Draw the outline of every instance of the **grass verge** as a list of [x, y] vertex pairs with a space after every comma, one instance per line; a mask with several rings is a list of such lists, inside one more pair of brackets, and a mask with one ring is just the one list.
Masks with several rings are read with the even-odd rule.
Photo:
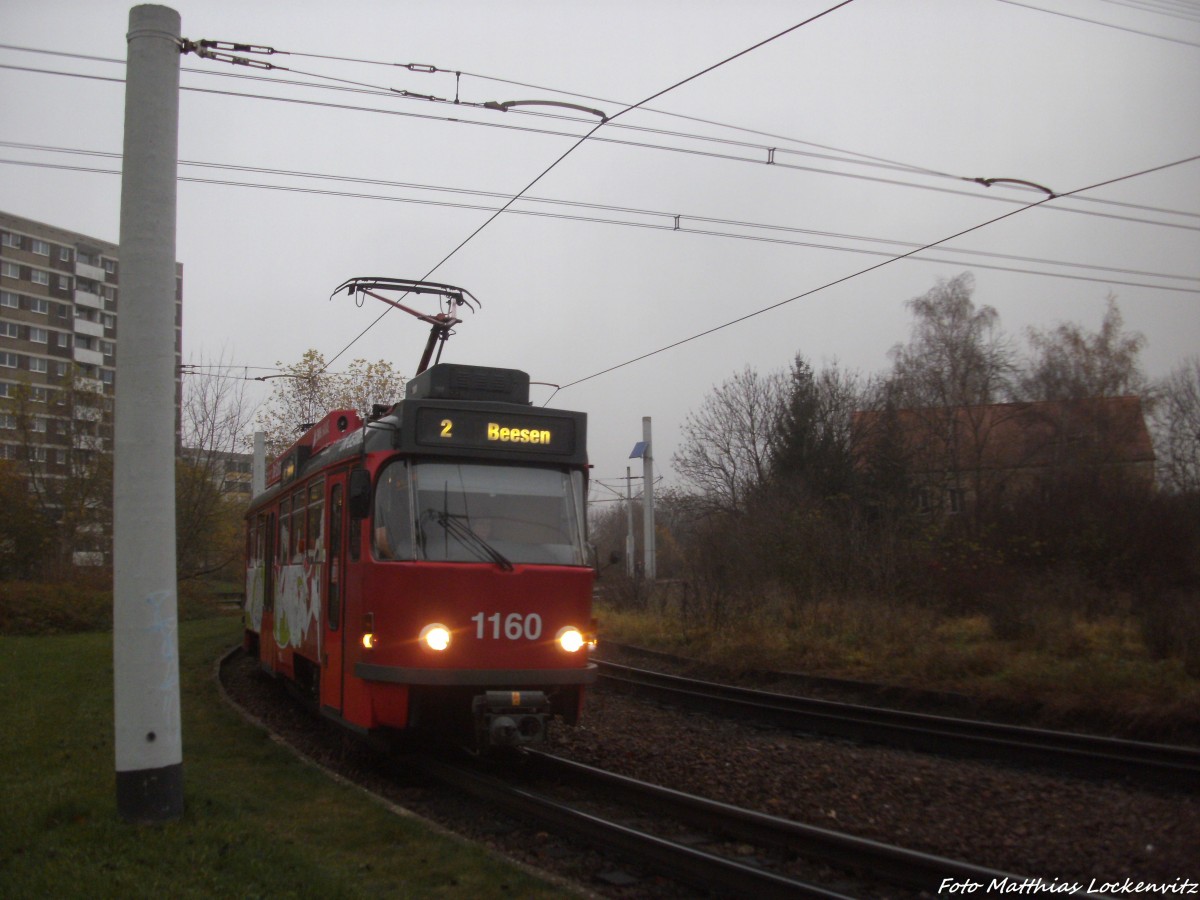
[[115, 801], [111, 634], [102, 633], [0, 637], [0, 756], [4, 759], [0, 793], [0, 896], [16, 898], [71, 897], [293, 898], [424, 897], [560, 897], [563, 891], [468, 844], [438, 834], [416, 820], [397, 816], [353, 788], [336, 784], [268, 739], [221, 701], [213, 677], [213, 663], [239, 637], [239, 618], [224, 615], [180, 623], [180, 670], [184, 752], [185, 814], [179, 822], [158, 826], [131, 826], [118, 819]]
[[1046, 724], [1074, 724], [1166, 740], [1200, 735], [1200, 679], [1190, 676], [1179, 659], [1155, 659], [1146, 649], [1135, 622], [1126, 616], [1093, 617], [1040, 613], [1029, 633], [1015, 639], [1001, 636], [987, 616], [977, 614], [949, 615], [923, 607], [865, 601], [844, 600], [811, 603], [801, 608], [769, 607], [746, 611], [718, 629], [669, 609], [634, 609], [607, 602], [597, 604], [602, 638], [684, 655], [731, 668], [793, 671], [920, 689], [951, 691], [1006, 706], [1037, 709]]

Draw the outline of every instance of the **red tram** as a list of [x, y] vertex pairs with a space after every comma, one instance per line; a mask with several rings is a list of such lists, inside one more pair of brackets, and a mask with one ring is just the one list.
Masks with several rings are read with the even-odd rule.
[[591, 598], [594, 573], [585, 539], [586, 417], [583, 413], [530, 407], [528, 374], [515, 370], [439, 363], [411, 379], [404, 399], [365, 423], [354, 410], [335, 410], [306, 432], [271, 468], [266, 491], [253, 499], [247, 518], [245, 641], [264, 669], [296, 683], [328, 718], [369, 735], [420, 729], [470, 737], [480, 746], [511, 746], [541, 741], [548, 716], [576, 720], [586, 684], [593, 682]]

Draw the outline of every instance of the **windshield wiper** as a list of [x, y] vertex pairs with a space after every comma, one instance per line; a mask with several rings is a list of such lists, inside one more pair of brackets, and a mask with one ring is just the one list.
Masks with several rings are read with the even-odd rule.
[[469, 524], [465, 516], [451, 514], [430, 508], [424, 512], [423, 517], [432, 519], [438, 523], [448, 535], [453, 537], [480, 558], [492, 561], [505, 571], [514, 571], [514, 566], [507, 558], [475, 531]]

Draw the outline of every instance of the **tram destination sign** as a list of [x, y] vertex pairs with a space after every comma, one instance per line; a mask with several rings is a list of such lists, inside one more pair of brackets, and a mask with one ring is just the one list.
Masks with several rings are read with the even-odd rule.
[[466, 409], [426, 407], [418, 410], [415, 433], [416, 443], [422, 446], [496, 451], [542, 453], [556, 456], [573, 454], [576, 446], [576, 422], [573, 416], [556, 416], [519, 413], [515, 414]]

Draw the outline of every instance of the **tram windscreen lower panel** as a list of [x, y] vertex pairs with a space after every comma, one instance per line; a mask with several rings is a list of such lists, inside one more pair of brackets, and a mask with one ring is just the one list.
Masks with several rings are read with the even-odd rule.
[[381, 558], [509, 564], [586, 565], [582, 521], [582, 475], [552, 468], [449, 462], [419, 462], [409, 465], [397, 460], [379, 475], [376, 500], [376, 555]]

